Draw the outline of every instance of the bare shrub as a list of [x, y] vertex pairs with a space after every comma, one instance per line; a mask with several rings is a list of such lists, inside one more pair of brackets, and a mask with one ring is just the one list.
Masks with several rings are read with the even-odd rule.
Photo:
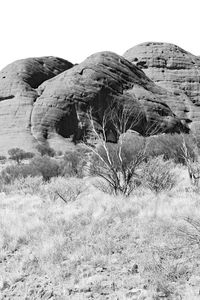
[[[185, 247], [184, 241], [177, 237], [170, 237], [172, 241], [159, 245], [153, 245], [152, 241], [151, 244], [145, 252], [143, 256], [143, 270], [141, 270], [145, 279], [147, 283], [147, 286], [154, 290], [154, 299], [159, 299], [163, 298], [172, 299], [176, 295], [180, 295], [180, 291], [178, 288], [181, 282], [187, 282], [191, 275], [193, 271], [193, 265], [191, 261], [191, 256], [189, 257], [192, 253], [189, 253], [188, 248], [189, 247]], [[177, 244], [179, 240], [180, 245]]]
[[196, 217], [184, 217], [183, 219], [186, 223], [185, 222], [186, 226], [181, 226], [178, 228], [180, 232], [184, 234], [191, 245], [194, 244], [192, 245], [198, 244], [196, 245], [200, 246], [200, 220], [195, 218]]
[[40, 177], [38, 176], [35, 177], [29, 176], [25, 177], [20, 177], [14, 180], [13, 183], [8, 185], [4, 188], [7, 193], [16, 192], [14, 193], [27, 194], [33, 195], [37, 194], [40, 194], [44, 187], [43, 179], [41, 175]]
[[66, 203], [73, 201], [75, 201], [78, 197], [80, 195], [85, 191], [87, 187], [86, 186], [81, 179], [75, 178], [67, 179], [62, 177], [58, 177], [56, 178], [52, 178], [48, 184], [46, 184], [45, 190], [50, 199], [54, 201], [58, 199], [62, 200]]
[[18, 165], [14, 165], [8, 166], [0, 172], [0, 180], [2, 183], [3, 184], [8, 184], [13, 183], [15, 179], [21, 178], [25, 178], [29, 176], [34, 177], [42, 174], [33, 166], [28, 164], [25, 165], [22, 164]]
[[137, 184], [139, 178], [138, 171], [140, 164], [144, 161], [145, 157], [145, 141], [144, 139], [131, 144], [124, 142], [122, 146], [118, 144], [106, 144], [106, 150], [102, 146], [97, 148], [97, 153], [99, 154], [94, 154], [91, 161], [91, 167], [90, 171], [92, 175], [100, 176], [104, 181], [99, 181], [97, 187], [105, 192], [107, 190], [110, 194], [114, 193], [115, 194], [121, 193], [127, 196], [131, 193]]
[[174, 165], [172, 161], [165, 161], [163, 160], [163, 156], [160, 156], [149, 159], [148, 162], [143, 165], [142, 170], [141, 179], [144, 185], [157, 194], [163, 191], [171, 190], [175, 185], [177, 181], [176, 178], [175, 174], [173, 171]]
[[167, 191], [172, 189], [175, 185], [177, 180], [176, 179], [175, 173], [173, 171], [174, 164], [170, 161], [164, 161], [162, 156], [158, 156], [150, 159], [145, 163], [141, 169], [141, 179], [143, 186], [147, 187], [148, 188], [155, 193], [155, 205], [153, 215], [154, 218], [157, 217], [157, 213], [159, 204], [159, 194], [163, 191]]
[[[126, 135], [126, 131], [136, 125], [140, 120], [140, 114], [134, 120], [132, 112], [136, 108], [127, 108], [125, 107], [119, 111], [110, 109], [104, 114], [101, 128], [97, 131], [90, 111], [89, 117], [88, 115], [91, 125], [92, 134], [96, 140], [96, 147], [85, 144], [91, 151], [93, 153], [90, 166], [90, 171], [92, 175], [100, 177], [109, 185], [109, 191], [115, 194], [121, 193], [127, 196], [131, 193], [135, 185], [135, 180], [137, 177], [137, 170], [140, 165], [145, 159], [146, 143], [146, 139], [135, 136], [135, 142], [130, 142]], [[108, 125], [114, 128], [119, 138], [117, 144], [107, 142], [107, 131]]]

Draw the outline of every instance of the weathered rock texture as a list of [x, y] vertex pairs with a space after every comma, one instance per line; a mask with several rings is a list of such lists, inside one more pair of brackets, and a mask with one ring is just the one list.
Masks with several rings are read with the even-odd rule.
[[39, 96], [35, 102], [31, 120], [31, 131], [34, 138], [40, 141], [47, 139], [52, 147], [60, 146], [65, 140], [70, 138], [75, 141], [83, 136], [85, 127], [87, 129], [87, 112], [90, 107], [92, 109], [94, 118], [97, 123], [101, 123], [104, 112], [113, 102], [130, 107], [134, 107], [141, 112], [141, 117], [139, 122], [133, 129], [138, 131], [143, 134], [147, 126], [155, 122], [162, 131], [177, 131], [184, 128], [180, 120], [176, 117], [165, 103], [169, 96], [163, 88], [158, 87], [150, 80], [145, 75], [141, 70], [120, 56], [111, 52], [103, 52], [92, 55], [82, 63], [43, 83], [38, 89]]
[[[35, 58], [15, 62], [4, 69], [0, 73], [0, 152], [4, 154], [9, 148], [18, 147], [28, 150], [33, 150], [38, 143], [44, 143], [56, 149], [65, 149], [70, 141], [76, 141], [81, 139], [87, 131], [88, 123], [87, 112], [91, 107], [95, 121], [100, 124], [105, 110], [114, 102], [118, 106], [134, 107], [133, 120], [140, 112], [140, 120], [131, 128], [145, 135], [148, 127], [154, 128], [163, 132], [187, 131], [188, 115], [184, 112], [186, 108], [174, 92], [157, 85], [145, 75], [141, 69], [122, 57], [111, 52], [100, 52], [89, 57], [82, 63], [73, 67], [68, 61], [53, 57]], [[112, 131], [111, 138], [116, 138]]]
[[6, 153], [9, 148], [18, 147], [28, 150], [33, 150], [35, 143], [37, 143], [31, 133], [31, 117], [34, 104], [38, 96], [37, 87], [44, 81], [57, 75], [73, 66], [71, 63], [62, 59], [53, 57], [44, 57], [40, 58], [31, 58], [17, 61], [4, 68], [0, 73], [0, 153]]
[[166, 103], [178, 117], [191, 121], [190, 127], [198, 133], [200, 133], [200, 58], [188, 52], [173, 44], [150, 42], [141, 44], [130, 49], [124, 54], [125, 58], [139, 67], [144, 71], [146, 75], [158, 85], [174, 94], [174, 97], [167, 99]]

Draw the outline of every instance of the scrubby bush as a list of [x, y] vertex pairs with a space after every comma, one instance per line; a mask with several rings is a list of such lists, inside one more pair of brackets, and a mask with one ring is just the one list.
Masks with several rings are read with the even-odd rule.
[[6, 156], [0, 155], [0, 161], [3, 162], [7, 159]]
[[[23, 181], [23, 178], [30, 177], [42, 176], [45, 181], [49, 181], [53, 177], [61, 176], [70, 177], [77, 176], [81, 178], [84, 165], [83, 156], [84, 156], [83, 152], [79, 152], [78, 150], [74, 152], [67, 152], [62, 160], [57, 160], [48, 156], [34, 156], [29, 163], [25, 164], [20, 163], [22, 158], [21, 154], [23, 154], [23, 160], [25, 156], [23, 150], [18, 151], [14, 151], [10, 151], [10, 154], [13, 154], [13, 159], [18, 161], [18, 165], [11, 165], [6, 167], [0, 174], [0, 180], [2, 185], [9, 184], [13, 183], [16, 179], [19, 180], [19, 179]], [[33, 156], [26, 153], [26, 157], [31, 157]], [[14, 158], [14, 153], [16, 155]]]
[[198, 149], [196, 142], [194, 138], [191, 134], [186, 134], [182, 135], [178, 134], [160, 134], [162, 135], [152, 136], [148, 137], [147, 140], [148, 145], [147, 150], [147, 157], [156, 157], [160, 155], [163, 155], [163, 160], [167, 160], [171, 159], [176, 163], [186, 164], [183, 147], [183, 143], [185, 143], [189, 154], [191, 159], [194, 161], [196, 160], [198, 154], [197, 153]]
[[[154, 236], [154, 241], [151, 240], [141, 256], [141, 272], [146, 284], [147, 288], [152, 290], [153, 294], [151, 299], [181, 299], [180, 294], [181, 292], [180, 287], [184, 283], [188, 281], [192, 274], [194, 270], [194, 263], [195, 259], [192, 253], [193, 248], [191, 251], [181, 236], [177, 234], [167, 234], [167, 231], [171, 233], [169, 228], [162, 228], [165, 223], [160, 224], [160, 230], [163, 234], [163, 238], [159, 236], [159, 233], [154, 231], [150, 235]], [[170, 225], [173, 228], [172, 222]], [[193, 297], [189, 298], [187, 299], [193, 299]], [[159, 238], [156, 236], [156, 232]]]
[[43, 179], [46, 181], [50, 180], [50, 178], [58, 176], [61, 174], [61, 167], [59, 163], [54, 159], [47, 156], [37, 156], [33, 158], [30, 164], [30, 168], [32, 165], [33, 169], [37, 170], [37, 173], [41, 175], [42, 175]]
[[30, 162], [29, 164], [24, 164], [12, 165], [8, 166], [4, 169], [2, 171], [0, 174], [0, 181], [4, 184], [8, 184], [13, 183], [15, 179], [24, 178], [31, 176], [31, 177], [42, 176], [45, 181], [48, 181], [51, 177], [55, 177], [60, 175], [61, 173], [61, 167], [59, 163], [54, 159], [47, 156], [35, 156]]
[[36, 146], [37, 151], [39, 152], [41, 156], [48, 155], [46, 156], [54, 157], [56, 153], [55, 150], [50, 147], [45, 145], [40, 144]]
[[102, 180], [98, 182], [98, 188], [104, 191], [108, 191], [115, 194], [121, 193], [127, 196], [131, 193], [137, 184], [138, 178], [138, 170], [141, 164], [145, 160], [146, 154], [145, 155], [146, 147], [146, 140], [140, 136], [134, 138], [134, 143], [126, 137], [121, 137], [121, 140], [119, 140], [118, 144], [106, 143], [97, 147], [94, 153], [92, 158], [90, 170], [91, 174], [100, 177], [106, 181], [105, 185]]
[[[136, 173], [139, 166], [145, 158], [146, 144], [146, 139], [136, 136], [137, 141], [133, 144], [130, 140], [129, 134], [127, 137], [127, 131], [131, 131], [135, 128], [139, 128], [143, 119], [143, 115], [137, 107], [129, 105], [125, 106], [121, 105], [114, 101], [105, 111], [102, 117], [101, 124], [96, 125], [93, 116], [93, 111], [89, 109], [88, 116], [90, 127], [90, 135], [93, 141], [95, 141], [96, 147], [89, 142], [86, 141], [86, 145], [93, 155], [90, 165], [91, 174], [102, 178], [107, 183], [114, 194], [120, 193], [126, 196], [130, 195], [134, 187], [134, 182], [137, 175]], [[108, 143], [109, 140], [117, 141], [117, 144]], [[109, 135], [114, 137], [110, 139]]]
[[58, 177], [56, 178], [51, 178], [50, 182], [46, 185], [45, 190], [50, 199], [54, 201], [58, 199], [62, 200], [67, 203], [68, 202], [75, 201], [81, 193], [82, 194], [87, 188], [83, 180], [77, 178], [73, 178], [67, 179], [62, 177]]
[[165, 191], [170, 190], [175, 186], [176, 182], [176, 178], [175, 174], [173, 170], [174, 165], [172, 161], [165, 161], [163, 160], [163, 156], [159, 156], [148, 160], [148, 162], [143, 165], [141, 172], [141, 180], [144, 186], [148, 187], [151, 190], [157, 194], [158, 193], [162, 191]]
[[187, 167], [190, 180], [191, 183], [194, 189], [193, 190], [199, 193], [200, 189], [200, 162], [198, 161], [195, 162], [187, 161]]
[[88, 151], [85, 149], [77, 146], [77, 149], [74, 151], [66, 151], [63, 158], [62, 163], [61, 161], [62, 167], [62, 175], [68, 177], [75, 177], [73, 176], [79, 177], [83, 177], [85, 168], [88, 160]]
[[8, 149], [9, 159], [16, 161], [19, 165], [20, 164], [22, 160], [26, 159], [30, 159], [34, 157], [34, 153], [28, 152], [25, 151], [19, 148], [13, 148], [9, 150]]
[[11, 165], [2, 170], [0, 174], [0, 180], [2, 184], [9, 184], [13, 183], [15, 179], [21, 178], [25, 178], [29, 176], [34, 177], [40, 175], [40, 172], [32, 165], [28, 164], [24, 165], [23, 164], [19, 165]]
[[37, 176], [35, 177], [29, 176], [25, 177], [20, 177], [15, 179], [11, 184], [4, 186], [4, 192], [9, 193], [13, 192], [23, 194], [28, 194], [32, 195], [39, 194], [43, 191], [44, 187], [44, 184], [42, 176]]

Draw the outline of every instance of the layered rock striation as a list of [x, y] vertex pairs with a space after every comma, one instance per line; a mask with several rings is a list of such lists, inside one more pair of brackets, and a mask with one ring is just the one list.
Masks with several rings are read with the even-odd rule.
[[143, 70], [148, 77], [161, 87], [174, 94], [174, 97], [169, 99], [166, 103], [177, 116], [190, 122], [191, 122], [190, 127], [198, 133], [200, 132], [200, 58], [192, 54], [173, 44], [164, 43], [148, 42], [136, 46], [125, 52], [124, 57], [131, 62]]
[[156, 128], [163, 132], [184, 130], [186, 128], [165, 103], [169, 96], [164, 89], [157, 86], [137, 67], [122, 57], [112, 52], [101, 52], [93, 55], [88, 58], [82, 63], [45, 82], [39, 86], [38, 91], [40, 95], [35, 102], [31, 120], [31, 131], [34, 138], [40, 141], [47, 139], [51, 146], [55, 148], [57, 144], [60, 145], [69, 139], [76, 141], [82, 138], [87, 130], [88, 124], [88, 110], [92, 110], [94, 119], [97, 124], [101, 124], [104, 113], [111, 105], [121, 106], [125, 106], [133, 112], [133, 118], [137, 118], [137, 112], [141, 116], [137, 122], [133, 122], [134, 125], [132, 129], [144, 134], [146, 130], [155, 124]]
[[38, 97], [37, 87], [44, 81], [53, 77], [73, 66], [70, 62], [56, 57], [43, 57], [41, 58], [30, 58], [14, 62], [3, 69], [0, 73], [0, 153], [6, 153], [8, 149], [15, 147], [22, 148], [29, 151], [33, 150], [37, 142], [31, 133], [31, 117], [35, 101]]
[[[158, 132], [173, 132], [188, 131], [188, 124], [193, 120], [191, 114], [192, 109], [188, 112], [189, 108], [196, 105], [194, 100], [190, 99], [178, 86], [172, 88], [156, 79], [158, 67], [151, 67], [151, 54], [147, 55], [143, 58], [138, 55], [134, 56], [133, 51], [129, 50], [123, 57], [111, 52], [102, 52], [94, 54], [78, 65], [74, 66], [68, 61], [54, 57], [32, 58], [15, 62], [3, 69], [0, 73], [0, 152], [5, 153], [9, 148], [18, 147], [31, 151], [41, 142], [58, 150], [67, 148], [69, 144], [82, 140], [89, 130], [88, 111], [92, 111], [92, 116], [97, 126], [101, 124], [103, 116], [109, 107], [113, 106], [116, 110], [123, 108], [130, 109], [133, 121], [131, 129], [135, 130], [142, 134], [146, 134]], [[107, 130], [109, 139], [114, 142], [117, 137], [111, 125]], [[151, 76], [152, 69], [155, 68], [155, 77]]]

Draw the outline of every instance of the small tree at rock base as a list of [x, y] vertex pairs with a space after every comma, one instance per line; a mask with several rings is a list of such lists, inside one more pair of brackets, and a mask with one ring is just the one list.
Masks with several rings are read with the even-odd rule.
[[47, 156], [35, 156], [31, 162], [30, 166], [31, 166], [38, 171], [38, 173], [42, 175], [42, 176], [45, 181], [49, 181], [51, 177], [56, 177], [60, 175], [61, 175], [61, 168], [59, 163], [54, 159]]
[[8, 151], [9, 157], [10, 159], [15, 161], [19, 164], [20, 164], [22, 160], [26, 159], [30, 159], [34, 157], [34, 153], [28, 152], [25, 151], [19, 148], [13, 148], [9, 150]]

